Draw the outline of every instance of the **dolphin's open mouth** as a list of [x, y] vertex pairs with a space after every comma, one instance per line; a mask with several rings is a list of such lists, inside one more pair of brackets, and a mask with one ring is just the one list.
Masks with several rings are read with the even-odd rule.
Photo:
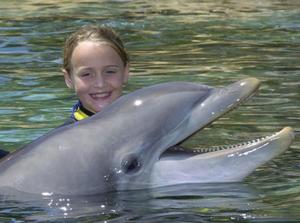
[[[235, 109], [240, 105], [246, 102], [250, 99], [257, 94], [260, 84], [258, 80], [254, 78], [249, 78], [239, 82], [241, 86], [248, 85], [248, 93], [246, 93], [233, 102], [227, 109], [220, 109], [219, 114], [214, 117], [205, 125], [193, 134], [185, 139], [180, 143], [168, 149], [161, 154], [160, 159], [163, 159], [167, 157], [172, 154], [178, 156], [175, 158], [185, 158], [197, 155], [197, 156], [206, 154], [211, 153], [221, 153], [222, 151], [245, 150], [248, 148], [256, 148], [261, 146], [259, 145], [264, 145], [279, 138], [285, 138], [283, 137], [293, 138], [294, 136], [293, 129], [287, 127], [276, 133], [269, 135], [250, 140], [235, 144], [216, 146], [214, 145], [210, 147], [193, 146], [193, 148], [185, 148], [185, 146], [181, 146], [182, 142], [186, 142], [194, 135], [198, 133], [207, 126], [219, 119], [229, 112]], [[289, 139], [286, 140], [289, 141]]]

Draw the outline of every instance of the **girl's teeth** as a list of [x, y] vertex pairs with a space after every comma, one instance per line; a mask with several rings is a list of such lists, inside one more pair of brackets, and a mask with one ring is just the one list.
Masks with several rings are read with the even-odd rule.
[[109, 96], [109, 93], [99, 93], [95, 94], [91, 94], [91, 97], [94, 99], [98, 99], [103, 98]]

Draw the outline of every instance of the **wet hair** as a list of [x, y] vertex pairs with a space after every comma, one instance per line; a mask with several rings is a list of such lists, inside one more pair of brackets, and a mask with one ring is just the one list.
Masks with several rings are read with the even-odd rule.
[[71, 58], [74, 50], [79, 43], [87, 40], [106, 44], [113, 48], [117, 53], [119, 55], [125, 66], [129, 63], [129, 57], [125, 48], [122, 41], [118, 35], [113, 29], [106, 27], [102, 27], [94, 25], [88, 25], [82, 27], [67, 38], [64, 46], [63, 57], [63, 67], [66, 71], [71, 72]]

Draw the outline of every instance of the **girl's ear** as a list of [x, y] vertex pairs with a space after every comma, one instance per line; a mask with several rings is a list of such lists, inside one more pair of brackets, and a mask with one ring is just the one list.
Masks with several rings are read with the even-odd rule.
[[71, 78], [71, 75], [67, 70], [63, 69], [62, 70], [62, 71], [64, 75], [64, 79], [66, 84], [68, 88], [73, 89], [73, 82]]
[[130, 66], [128, 62], [125, 67], [123, 79], [123, 82], [124, 84], [128, 82], [129, 76], [129, 68]]

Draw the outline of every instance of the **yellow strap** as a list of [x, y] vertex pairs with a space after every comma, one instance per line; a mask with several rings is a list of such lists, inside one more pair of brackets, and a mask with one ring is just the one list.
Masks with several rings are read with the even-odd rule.
[[78, 121], [89, 117], [89, 116], [79, 109], [74, 113], [75, 120], [76, 119]]

